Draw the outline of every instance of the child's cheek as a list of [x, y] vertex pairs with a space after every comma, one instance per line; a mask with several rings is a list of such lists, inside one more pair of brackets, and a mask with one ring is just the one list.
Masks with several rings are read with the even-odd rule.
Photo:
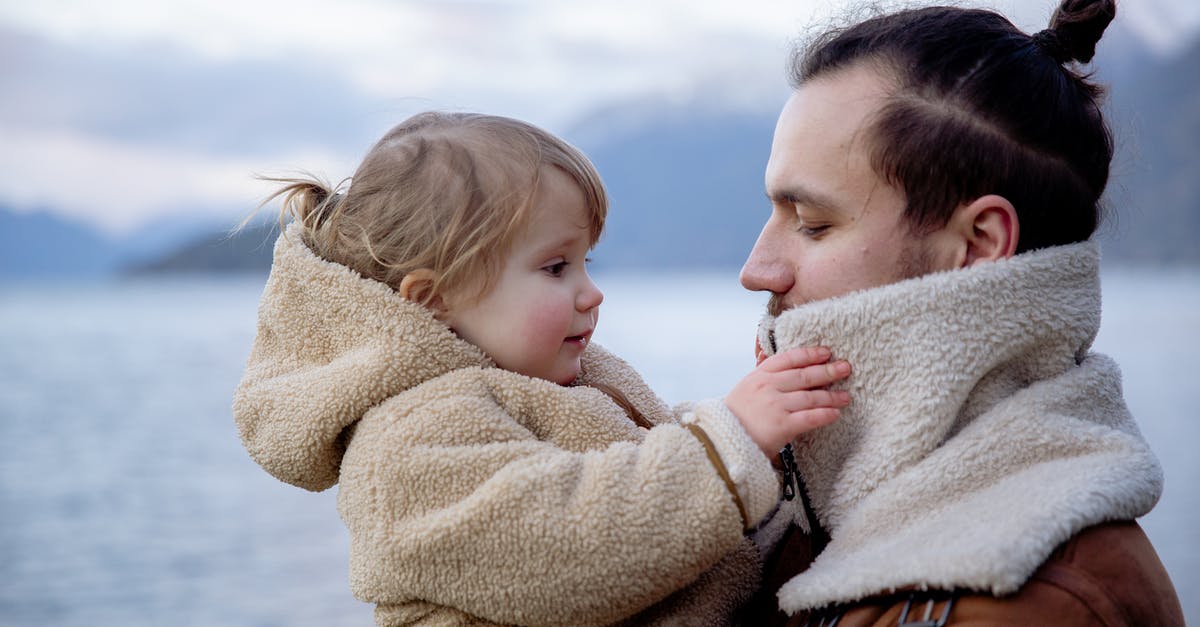
[[556, 308], [545, 302], [535, 301], [529, 304], [528, 314], [523, 329], [524, 340], [531, 345], [557, 345], [567, 336], [571, 319], [568, 311], [565, 315], [560, 308]]

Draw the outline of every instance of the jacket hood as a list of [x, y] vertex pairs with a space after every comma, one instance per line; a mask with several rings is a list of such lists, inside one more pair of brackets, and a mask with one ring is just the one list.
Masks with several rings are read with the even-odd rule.
[[242, 441], [253, 459], [278, 480], [318, 492], [336, 484], [349, 431], [364, 413], [387, 398], [455, 369], [494, 365], [482, 351], [458, 337], [426, 308], [400, 297], [389, 285], [363, 277], [347, 267], [321, 259], [305, 244], [302, 227], [292, 223], [275, 243], [273, 265], [260, 302], [256, 337], [244, 375], [234, 395], [233, 412]]

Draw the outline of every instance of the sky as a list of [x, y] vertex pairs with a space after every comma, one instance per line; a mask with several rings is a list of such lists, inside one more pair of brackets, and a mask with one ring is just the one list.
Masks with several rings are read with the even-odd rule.
[[[308, 169], [335, 180], [348, 176], [371, 143], [402, 118], [424, 109], [472, 110], [520, 117], [563, 135], [596, 111], [626, 102], [704, 103], [734, 110], [776, 111], [787, 96], [784, 63], [791, 44], [807, 30], [827, 24], [856, 0], [435, 0], [322, 2], [317, 0], [162, 1], [0, 0], [0, 206], [20, 211], [47, 210], [119, 235], [162, 217], [245, 214], [271, 189], [253, 177]], [[1118, 17], [1159, 55], [1170, 55], [1200, 31], [1200, 3], [1193, 0], [1123, 0]], [[1055, 4], [1053, 0], [958, 1], [958, 5], [995, 7], [1029, 32], [1044, 27]]]

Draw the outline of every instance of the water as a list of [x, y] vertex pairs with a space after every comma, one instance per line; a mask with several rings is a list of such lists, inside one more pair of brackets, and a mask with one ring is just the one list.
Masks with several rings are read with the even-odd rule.
[[[10, 285], [0, 286], [0, 617], [0, 625], [372, 625], [371, 607], [352, 598], [347, 585], [348, 538], [336, 512], [335, 489], [315, 495], [275, 481], [248, 459], [238, 441], [228, 406], [253, 336], [262, 277]], [[1195, 407], [1200, 407], [1200, 282], [1191, 274], [1116, 272], [1105, 275], [1105, 321], [1097, 346], [1123, 364], [1128, 400], [1165, 467], [1168, 482], [1162, 503], [1142, 521], [1173, 577], [1190, 622], [1200, 624], [1200, 492], [1192, 487], [1200, 477], [1200, 458], [1193, 450], [1200, 436]], [[762, 309], [762, 296], [742, 292], [731, 272], [724, 276], [598, 277], [607, 297], [596, 339], [634, 363], [666, 400], [675, 401], [721, 394], [752, 364], [753, 330]]]

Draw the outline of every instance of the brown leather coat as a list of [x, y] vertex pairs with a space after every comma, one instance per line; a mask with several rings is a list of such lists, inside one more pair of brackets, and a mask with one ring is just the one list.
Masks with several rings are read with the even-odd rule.
[[772, 625], [865, 627], [908, 625], [939, 626], [983, 625], [1124, 626], [1184, 626], [1184, 620], [1177, 594], [1154, 548], [1136, 521], [1099, 524], [1084, 530], [1060, 546], [1016, 593], [999, 598], [967, 591], [904, 591], [867, 598], [856, 603], [788, 617], [778, 610], [773, 591], [793, 575], [805, 569], [814, 556], [813, 538], [794, 530], [767, 565], [766, 585], [744, 619], [746, 625]]

